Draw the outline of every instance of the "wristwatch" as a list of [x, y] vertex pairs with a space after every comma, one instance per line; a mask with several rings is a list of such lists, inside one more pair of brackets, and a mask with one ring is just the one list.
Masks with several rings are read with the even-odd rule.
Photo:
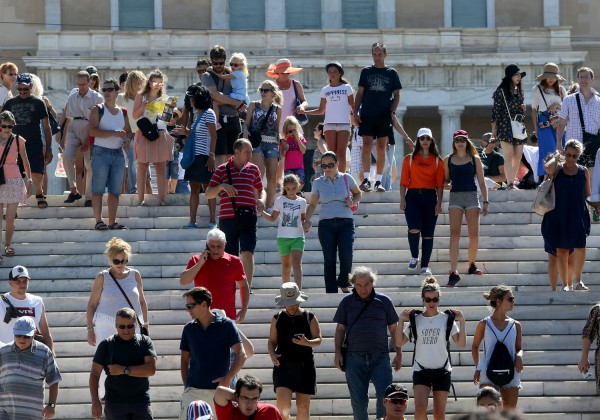
[[130, 368], [127, 366], [126, 366], [123, 371], [123, 374], [127, 376], [130, 374]]
[[56, 404], [54, 403], [49, 403], [46, 405], [52, 407], [50, 408], [55, 408]]

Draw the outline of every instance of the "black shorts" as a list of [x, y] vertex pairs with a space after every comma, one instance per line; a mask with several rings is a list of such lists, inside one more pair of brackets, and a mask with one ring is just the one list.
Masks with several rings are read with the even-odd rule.
[[[44, 174], [45, 170], [45, 157], [43, 151], [43, 145], [42, 141], [30, 141], [28, 140], [25, 144], [25, 146], [30, 167], [32, 173], [40, 174]], [[21, 173], [24, 178], [25, 172], [21, 159], [20, 154], [18, 157], [18, 163]]]
[[196, 155], [192, 166], [188, 168], [185, 172], [184, 179], [188, 181], [203, 184], [209, 184], [214, 171], [209, 171], [206, 165], [208, 160], [208, 156], [204, 155]]
[[241, 252], [249, 252], [254, 253], [257, 241], [257, 228], [246, 230], [240, 230], [237, 225], [235, 218], [229, 218], [225, 219], [219, 219], [219, 229], [225, 233], [226, 237], [226, 243], [225, 252], [232, 255], [239, 256]]
[[240, 118], [237, 116], [228, 116], [220, 115], [219, 122], [221, 125], [221, 129], [217, 130], [217, 142], [215, 150], [215, 155], [233, 155], [233, 145], [240, 135], [241, 131]]
[[388, 137], [391, 123], [391, 113], [378, 116], [361, 116], [361, 122], [359, 128], [359, 135], [363, 136], [367, 136], [375, 138], [379, 138]]
[[413, 371], [413, 386], [418, 385], [422, 385], [426, 386], [430, 388], [434, 391], [444, 391], [449, 392], [451, 385], [451, 372], [441, 369], [425, 369], [420, 371]]

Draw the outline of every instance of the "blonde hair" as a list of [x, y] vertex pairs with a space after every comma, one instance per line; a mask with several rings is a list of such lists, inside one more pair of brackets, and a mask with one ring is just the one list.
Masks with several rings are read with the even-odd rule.
[[285, 119], [282, 130], [284, 134], [284, 136], [286, 136], [288, 131], [292, 128], [298, 133], [298, 140], [300, 140], [300, 137], [303, 137], [303, 132], [302, 127], [298, 120], [293, 116], [289, 116]]
[[242, 64], [240, 71], [244, 74], [245, 77], [249, 77], [249, 73], [247, 67], [247, 60], [246, 56], [242, 53], [236, 53], [238, 52], [234, 53], [233, 53], [230, 59], [230, 64], [233, 63], [237, 63]]
[[12, 68], [15, 72], [13, 73], [18, 73], [18, 68], [15, 63], [10, 62], [6, 62], [1, 64], [0, 65], [0, 80], [3, 85], [4, 83], [4, 79], [3, 75], [7, 74]]
[[32, 81], [31, 94], [35, 96], [40, 98], [43, 96], [44, 90], [41, 80], [36, 74], [29, 73], [32, 79]]
[[133, 71], [129, 72], [125, 84], [125, 96], [124, 94], [126, 100], [134, 100], [136, 95], [140, 92], [136, 90], [136, 83], [140, 81], [144, 84], [146, 83], [147, 79], [143, 72], [138, 70]]
[[260, 93], [260, 86], [264, 85], [268, 85], [274, 95], [274, 102], [280, 106], [283, 104], [283, 99], [284, 101], [283, 95], [281, 91], [275, 82], [271, 80], [266, 80], [262, 82], [257, 90], [258, 93]]
[[155, 69], [148, 74], [146, 82], [144, 88], [141, 92], [142, 96], [146, 96], [151, 90], [151, 86], [150, 84], [154, 78], [162, 79], [163, 85], [157, 94], [159, 98], [160, 97], [166, 94], [166, 91], [164, 83], [168, 80], [166, 76], [159, 69]]
[[421, 297], [424, 298], [426, 292], [437, 292], [439, 297], [440, 294], [441, 296], [441, 291], [440, 286], [437, 280], [434, 276], [428, 276], [422, 281]]
[[129, 260], [132, 254], [131, 245], [122, 239], [117, 237], [114, 237], [107, 242], [106, 247], [105, 253], [109, 260], [112, 265], [112, 260], [116, 255], [121, 253], [124, 254], [126, 259]]
[[492, 288], [489, 292], [483, 294], [484, 299], [490, 302], [490, 306], [493, 308], [496, 308], [497, 302], [498, 299], [502, 299], [508, 292], [513, 291], [511, 287], [504, 285], [497, 285]]

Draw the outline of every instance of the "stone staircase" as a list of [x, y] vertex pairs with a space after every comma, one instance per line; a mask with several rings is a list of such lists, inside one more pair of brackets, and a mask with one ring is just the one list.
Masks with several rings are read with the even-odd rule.
[[[17, 256], [5, 259], [4, 272], [14, 265], [26, 264], [32, 277], [29, 290], [44, 297], [63, 379], [56, 414], [59, 419], [90, 419], [88, 380], [93, 348], [86, 343], [85, 310], [93, 279], [100, 269], [106, 267], [105, 242], [116, 234], [131, 243], [134, 254], [129, 264], [141, 271], [150, 312], [151, 333], [159, 356], [157, 373], [151, 380], [154, 418], [177, 419], [179, 397], [182, 391], [179, 369], [179, 340], [182, 328], [190, 317], [184, 310], [178, 278], [190, 255], [202, 249], [207, 229], [184, 230], [180, 227], [187, 222], [187, 197], [170, 195], [168, 207], [135, 207], [136, 197], [122, 196], [118, 219], [130, 230], [104, 232], [94, 231], [91, 209], [78, 206], [66, 207], [61, 196], [49, 197], [50, 207], [45, 210], [27, 207], [19, 208], [14, 245]], [[490, 193], [490, 215], [481, 218], [479, 264], [486, 276], [463, 276], [459, 288], [443, 290], [442, 307], [460, 308], [467, 318], [467, 348], [452, 351], [453, 375], [458, 401], [448, 398], [448, 413], [457, 413], [474, 405], [473, 367], [470, 350], [471, 338], [478, 320], [489, 314], [481, 294], [495, 284], [504, 283], [514, 287], [517, 304], [512, 315], [522, 322], [525, 371], [519, 406], [530, 418], [587, 420], [600, 418], [600, 399], [596, 398], [594, 382], [583, 380], [576, 367], [580, 352], [582, 328], [591, 304], [600, 300], [599, 227], [594, 225], [589, 240], [584, 280], [592, 292], [550, 292], [540, 227], [541, 218], [530, 211], [533, 191], [496, 191]], [[398, 193], [366, 193], [356, 218], [355, 264], [369, 265], [379, 273], [378, 289], [391, 297], [399, 310], [420, 306], [420, 276], [406, 270], [409, 255], [404, 215], [400, 214]], [[350, 419], [352, 412], [343, 373], [333, 367], [333, 315], [342, 295], [325, 295], [322, 277], [322, 257], [315, 227], [307, 237], [304, 259], [304, 290], [310, 297], [305, 307], [315, 312], [321, 324], [324, 343], [316, 349], [318, 392], [311, 404], [311, 417], [315, 419]], [[264, 400], [273, 401], [272, 368], [267, 350], [268, 325], [275, 311], [274, 298], [280, 286], [280, 266], [275, 241], [277, 228], [260, 218], [259, 240], [255, 256], [256, 267], [255, 286], [246, 320], [240, 327], [255, 345], [255, 355], [246, 362], [243, 372], [256, 375], [265, 382]], [[431, 268], [442, 285], [447, 283], [449, 234], [448, 213], [439, 216]], [[405, 367], [395, 374], [393, 380], [411, 386], [412, 344], [406, 344], [404, 356]], [[208, 223], [206, 206], [201, 205], [199, 225]], [[466, 257], [466, 225], [461, 243], [461, 261]], [[462, 262], [458, 269], [466, 273], [466, 263]], [[414, 412], [411, 401], [407, 413]], [[374, 414], [374, 400], [369, 407]]]

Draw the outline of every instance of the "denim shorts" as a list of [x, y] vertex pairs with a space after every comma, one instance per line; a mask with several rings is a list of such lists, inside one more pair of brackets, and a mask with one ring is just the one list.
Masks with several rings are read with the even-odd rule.
[[450, 191], [450, 195], [448, 208], [450, 209], [455, 208], [465, 210], [475, 208], [481, 208], [477, 191], [455, 192]]
[[278, 251], [280, 256], [285, 256], [290, 255], [292, 251], [304, 251], [305, 243], [305, 238], [301, 237], [295, 238], [277, 238], [277, 245]]
[[279, 158], [280, 156], [279, 151], [279, 147], [278, 142], [268, 142], [262, 141], [257, 147], [253, 149], [253, 153], [258, 154], [262, 154], [264, 159], [273, 158]]
[[178, 179], [179, 171], [179, 152], [175, 150], [174, 155], [174, 159], [171, 161], [167, 161], [166, 166], [166, 177], [167, 179], [176, 180]]
[[104, 194], [107, 188], [109, 194], [117, 195], [121, 194], [125, 170], [125, 160], [122, 148], [112, 149], [94, 145], [92, 151], [92, 194]]
[[351, 130], [351, 124], [349, 123], [326, 123], [325, 125], [324, 123], [324, 127], [323, 131], [346, 131], [350, 132]]

